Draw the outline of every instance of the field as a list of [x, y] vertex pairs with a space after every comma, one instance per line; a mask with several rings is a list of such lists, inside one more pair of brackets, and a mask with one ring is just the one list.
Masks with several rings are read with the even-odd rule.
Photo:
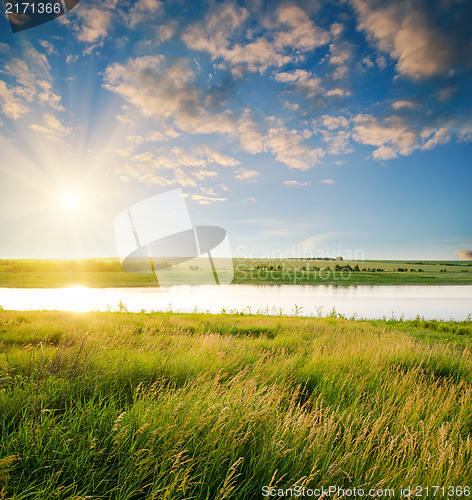
[[469, 497], [472, 480], [472, 323], [416, 320], [353, 321], [336, 316], [321, 318], [156, 313], [151, 314], [34, 312], [0, 311], [0, 499], [127, 499], [257, 499], [270, 489], [338, 487], [368, 489], [395, 489], [394, 497], [399, 499], [399, 488], [423, 486], [455, 487], [453, 497]]
[[[347, 286], [352, 285], [472, 285], [472, 263], [465, 261], [356, 261], [285, 259], [234, 259], [234, 284], [298, 284]], [[151, 273], [129, 273], [122, 270], [118, 259], [56, 260], [48, 259], [0, 260], [0, 287], [39, 288], [72, 286], [79, 285], [91, 287], [152, 287], [158, 284], [155, 275]], [[185, 265], [180, 264], [181, 271], [186, 273], [190, 284], [193, 278], [198, 282], [196, 271], [186, 270]]]

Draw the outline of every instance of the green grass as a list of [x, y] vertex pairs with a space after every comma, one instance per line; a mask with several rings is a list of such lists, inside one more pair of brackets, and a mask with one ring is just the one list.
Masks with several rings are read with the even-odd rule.
[[[465, 261], [347, 261], [284, 259], [234, 259], [234, 284], [278, 284], [337, 285], [341, 286], [358, 285], [472, 285], [472, 263]], [[35, 288], [65, 287], [78, 285], [92, 287], [156, 287], [158, 283], [155, 274], [128, 273], [122, 270], [118, 259], [104, 259], [61, 260], [47, 259], [20, 259], [0, 260], [0, 287]], [[181, 263], [179, 272], [186, 272], [186, 282], [192, 282], [193, 275], [198, 282], [199, 274], [185, 269], [185, 265]], [[354, 269], [358, 266], [358, 271], [348, 270], [347, 265]], [[346, 270], [337, 270], [336, 265]]]
[[28, 312], [0, 311], [0, 498], [19, 499], [252, 499], [261, 498], [264, 484], [284, 489], [296, 485], [317, 487], [333, 485], [362, 488], [395, 488], [420, 485], [472, 485], [472, 323], [411, 320], [355, 321], [337, 317], [315, 318], [243, 315]]

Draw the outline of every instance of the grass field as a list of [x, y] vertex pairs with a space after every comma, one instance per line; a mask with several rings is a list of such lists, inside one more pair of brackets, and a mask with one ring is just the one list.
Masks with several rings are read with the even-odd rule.
[[[472, 263], [465, 261], [344, 261], [288, 259], [234, 259], [234, 284], [319, 284], [344, 286], [353, 285], [472, 285]], [[99, 259], [65, 260], [39, 259], [9, 260], [0, 260], [0, 287], [37, 288], [60, 287], [81, 285], [91, 287], [150, 287], [158, 285], [155, 274], [128, 273], [122, 270], [118, 259]], [[188, 283], [192, 282], [193, 271], [188, 271]]]
[[393, 488], [398, 499], [400, 487], [433, 486], [472, 487], [472, 321], [461, 322], [415, 321], [355, 321], [336, 317], [316, 318], [237, 315], [26, 312], [0, 311], [0, 499], [229, 499], [246, 500], [262, 498], [262, 488], [319, 487]]

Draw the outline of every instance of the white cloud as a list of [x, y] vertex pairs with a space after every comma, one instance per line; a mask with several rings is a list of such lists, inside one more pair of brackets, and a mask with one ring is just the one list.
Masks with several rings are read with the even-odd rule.
[[29, 125], [31, 129], [44, 135], [49, 139], [54, 141], [58, 141], [62, 138], [70, 134], [73, 128], [65, 127], [61, 121], [54, 116], [50, 114], [44, 114], [43, 117], [43, 124], [40, 125], [36, 124]]
[[128, 21], [130, 27], [134, 28], [138, 24], [145, 20], [148, 21], [156, 14], [161, 12], [163, 9], [163, 3], [158, 0], [138, 0], [130, 10], [127, 17]]
[[319, 182], [327, 185], [331, 185], [335, 184], [335, 181], [331, 179], [326, 179]]
[[392, 103], [391, 106], [394, 110], [402, 109], [413, 109], [417, 107], [417, 104], [411, 101], [407, 100], [397, 100]]
[[21, 53], [15, 53], [12, 49], [13, 54], [0, 72], [5, 75], [5, 81], [0, 80], [0, 99], [2, 112], [7, 116], [14, 119], [19, 119], [39, 103], [52, 109], [61, 111], [65, 108], [60, 104], [61, 98], [54, 92], [52, 83], [51, 70], [47, 57], [34, 48], [30, 43], [26, 42], [22, 47]]
[[116, 63], [108, 67], [105, 72], [104, 83], [105, 88], [120, 95], [139, 109], [144, 116], [151, 116], [161, 120], [171, 119], [179, 130], [195, 134], [221, 133], [227, 134], [235, 131], [235, 124], [229, 112], [214, 113], [204, 108], [202, 92], [195, 82], [195, 75], [186, 60], [178, 60], [169, 64], [163, 55], [140, 57], [128, 60], [125, 64]]
[[327, 143], [328, 147], [328, 152], [331, 154], [346, 154], [354, 151], [350, 143], [351, 134], [350, 131], [343, 130], [339, 130], [335, 132], [329, 131], [323, 131], [323, 140]]
[[[239, 71], [236, 67], [241, 67], [253, 72], [258, 71], [262, 73], [269, 67], [280, 67], [290, 62], [299, 61], [303, 59], [305, 53], [312, 52], [316, 48], [327, 43], [330, 35], [324, 30], [314, 25], [306, 13], [299, 6], [280, 6], [275, 12], [272, 18], [267, 17], [263, 24], [265, 31], [254, 40], [245, 26], [249, 18], [249, 12], [246, 8], [227, 3], [215, 6], [203, 22], [197, 23], [187, 29], [181, 37], [188, 47], [194, 50], [205, 51], [209, 53], [213, 59], [221, 59], [231, 66], [235, 72]], [[240, 39], [249, 39], [246, 43], [234, 43], [230, 40], [238, 34]]]
[[174, 35], [176, 30], [177, 24], [175, 21], [171, 21], [158, 27], [158, 35], [161, 42], [168, 40]]
[[78, 23], [75, 28], [78, 40], [90, 44], [100, 43], [107, 35], [111, 25], [112, 11], [111, 9], [83, 7], [73, 11], [78, 19]]
[[[126, 138], [127, 142], [137, 144], [142, 144], [148, 142], [165, 142], [171, 139], [177, 138], [181, 134], [171, 127], [167, 129], [147, 132], [146, 134], [138, 136], [129, 136]], [[117, 115], [118, 120], [124, 124], [132, 123], [132, 121], [119, 115]]]
[[252, 111], [246, 109], [237, 117], [225, 107], [220, 111], [205, 106], [205, 97], [196, 82], [195, 74], [190, 68], [188, 61], [180, 59], [169, 64], [163, 56], [145, 56], [129, 60], [124, 64], [114, 64], [106, 68], [103, 87], [121, 96], [138, 108], [143, 115], [153, 117], [166, 126], [172, 126], [178, 131], [194, 134], [209, 134], [214, 133], [225, 136], [236, 143], [245, 151], [251, 154], [266, 152], [273, 154], [277, 160], [292, 168], [306, 169], [316, 164], [323, 155], [322, 149], [312, 149], [302, 143], [307, 136], [306, 132], [294, 133], [285, 128], [282, 123], [267, 125], [270, 120], [262, 120], [262, 124], [255, 121]]
[[381, 122], [376, 118], [371, 115], [359, 115], [353, 119], [354, 125], [352, 131], [352, 135], [353, 139], [362, 144], [372, 145], [377, 147], [372, 154], [373, 159], [385, 160], [394, 158], [400, 155], [408, 155], [417, 149], [426, 150], [431, 149], [438, 145], [448, 143], [451, 139], [451, 134], [449, 128], [445, 126], [440, 127], [436, 130], [429, 127], [415, 127], [404, 119], [398, 116], [393, 116], [386, 118]]
[[410, 129], [404, 120], [397, 116], [393, 116], [385, 119], [383, 123], [379, 123], [377, 119], [371, 115], [358, 115], [354, 120], [354, 126], [352, 132], [353, 139], [362, 144], [377, 146], [377, 148], [372, 155], [374, 158], [383, 160], [394, 158], [399, 155], [409, 155], [419, 147], [417, 136], [414, 131]]
[[321, 121], [324, 127], [325, 127], [329, 130], [333, 130], [339, 128], [346, 128], [349, 126], [349, 122], [347, 118], [343, 116], [334, 116], [324, 115], [321, 117]]
[[344, 26], [342, 23], [336, 22], [337, 23], [333, 23], [330, 28], [331, 34], [334, 36], [339, 36], [344, 30]]
[[0, 80], [0, 90], [1, 110], [7, 117], [15, 119], [21, 118], [25, 114], [28, 112], [28, 107], [27, 107], [15, 97], [14, 91], [7, 86], [5, 82]]
[[213, 149], [206, 145], [204, 145], [198, 148], [197, 147], [197, 152], [205, 156], [209, 164], [210, 163], [214, 163], [226, 167], [234, 167], [240, 165], [240, 162], [236, 159], [229, 156], [221, 153]]
[[245, 169], [246, 168], [242, 168], [237, 171], [238, 174], [234, 177], [237, 179], [243, 181], [255, 181], [256, 179], [260, 174], [258, 171]]
[[437, 25], [432, 22], [427, 10], [428, 3], [412, 2], [405, 0], [400, 0], [393, 2], [378, 2], [374, 0], [351, 0], [358, 15], [359, 25], [378, 46], [380, 50], [384, 51], [397, 61], [397, 69], [400, 73], [416, 79], [447, 72], [454, 62], [455, 57], [453, 47], [450, 40]]
[[290, 180], [288, 181], [284, 181], [283, 183], [288, 186], [299, 187], [303, 187], [310, 186], [311, 184], [309, 181], [303, 182], [298, 181], [294, 180]]
[[285, 83], [290, 83], [295, 85], [296, 89], [306, 93], [308, 97], [312, 97], [317, 94], [322, 93], [323, 89], [321, 85], [321, 79], [313, 75], [309, 71], [298, 69], [290, 72], [282, 72], [275, 75], [275, 80]]
[[114, 152], [125, 161], [117, 168], [116, 173], [145, 184], [154, 184], [166, 186], [176, 184], [188, 186], [196, 186], [197, 182], [209, 178], [215, 178], [219, 175], [217, 167], [233, 167], [239, 165], [239, 161], [216, 151], [205, 144], [189, 152], [179, 147], [165, 146], [152, 151], [147, 151], [132, 155], [129, 150], [118, 150]]
[[435, 92], [435, 96], [439, 101], [443, 102], [448, 100], [452, 98], [455, 93], [459, 90], [456, 86], [449, 86], [444, 88], [440, 89]]
[[340, 88], [334, 88], [327, 91], [326, 91], [325, 95], [329, 97], [342, 97], [350, 95], [350, 92]]
[[348, 61], [352, 59], [353, 55], [353, 47], [348, 41], [339, 42], [329, 44], [330, 54], [328, 59], [330, 64], [335, 65], [345, 65]]
[[428, 150], [433, 148], [438, 145], [444, 144], [450, 141], [450, 136], [448, 128], [442, 127], [437, 130], [432, 137], [428, 139], [426, 143], [422, 146], [421, 150]]
[[196, 201], [200, 204], [205, 205], [209, 205], [215, 202], [220, 202], [227, 201], [227, 198], [222, 198], [215, 195], [211, 196], [199, 195], [200, 194], [195, 194], [191, 196], [191, 199]]
[[48, 104], [52, 108], [59, 111], [64, 111], [64, 108], [61, 103], [61, 97], [54, 92], [52, 84], [46, 80], [40, 80], [36, 83], [40, 90], [37, 95], [38, 99], [43, 103]]
[[316, 95], [324, 95], [330, 97], [342, 97], [346, 95], [350, 95], [350, 92], [336, 87], [328, 90], [323, 87], [321, 79], [310, 72], [300, 69], [291, 71], [278, 73], [274, 76], [276, 81], [290, 84], [294, 86], [297, 91], [306, 94], [307, 97], [312, 97]]

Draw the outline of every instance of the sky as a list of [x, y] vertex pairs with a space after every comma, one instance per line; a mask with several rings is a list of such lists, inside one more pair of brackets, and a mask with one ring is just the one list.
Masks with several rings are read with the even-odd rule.
[[[83, 0], [65, 16], [29, 30], [13, 33], [2, 9], [0, 23], [0, 258], [61, 258], [117, 256], [113, 223], [118, 214], [140, 200], [181, 187], [194, 225], [218, 225], [226, 230], [234, 257], [337, 257], [364, 259], [472, 259], [472, 3], [468, 0], [209, 1], [157, 0]], [[155, 224], [164, 217], [155, 213]]]

